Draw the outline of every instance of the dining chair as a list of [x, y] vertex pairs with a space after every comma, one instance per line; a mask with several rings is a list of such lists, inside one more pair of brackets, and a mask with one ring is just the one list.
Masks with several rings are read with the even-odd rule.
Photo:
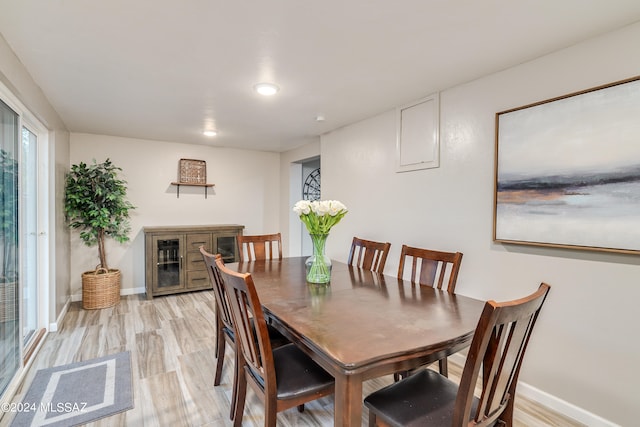
[[301, 412], [305, 403], [334, 393], [334, 378], [292, 343], [274, 349], [268, 337], [267, 325], [262, 308], [251, 274], [236, 272], [225, 267], [221, 259], [216, 259], [216, 265], [222, 276], [236, 330], [236, 341], [241, 351], [236, 351], [238, 366], [243, 366], [244, 374], [239, 373], [234, 416], [234, 426], [241, 426], [244, 409], [247, 383], [251, 386], [256, 395], [262, 400], [265, 408], [265, 427], [275, 427], [277, 413], [296, 406]]
[[241, 262], [259, 260], [274, 259], [274, 252], [278, 259], [282, 259], [282, 248], [281, 233], [275, 233], [277, 234], [255, 235], [238, 235], [237, 239], [239, 251], [239, 257]]
[[[426, 369], [371, 394], [363, 400], [369, 411], [369, 427], [376, 426], [380, 420], [382, 425], [401, 426], [490, 426], [496, 424], [512, 426], [514, 402], [518, 378], [524, 355], [539, 313], [550, 289], [549, 285], [542, 283], [536, 292], [524, 298], [498, 303], [491, 300], [486, 303], [473, 337], [459, 385], [431, 369]], [[481, 388], [480, 398], [475, 397], [474, 392], [480, 376]]]
[[[419, 283], [420, 285], [431, 286], [441, 290], [446, 281], [446, 291], [450, 293], [454, 293], [463, 254], [459, 252], [445, 252], [419, 248], [403, 245], [402, 247], [397, 277], [401, 280], [404, 276], [404, 269], [407, 258], [411, 258], [411, 270], [410, 279], [412, 283]], [[448, 363], [446, 358], [439, 360], [440, 373], [446, 377], [448, 374]], [[407, 376], [407, 371], [399, 374], [401, 376]], [[398, 373], [394, 377], [398, 380]]]
[[352, 243], [347, 263], [349, 265], [355, 265], [360, 268], [370, 270], [382, 274], [391, 245], [389, 242], [384, 243], [353, 237]]
[[[216, 264], [216, 260], [224, 262], [220, 254], [212, 254], [206, 251], [205, 247], [200, 245], [199, 249], [203, 257], [213, 289], [216, 306], [216, 333], [215, 354], [217, 359], [214, 380], [214, 387], [220, 384], [224, 361], [225, 352], [227, 343], [236, 353], [235, 332], [229, 302], [220, 273]], [[268, 326], [268, 333], [272, 347], [276, 347], [287, 344], [291, 342], [272, 326]], [[233, 381], [230, 417], [232, 420], [235, 410], [235, 397], [237, 393], [238, 375], [238, 366], [236, 362], [234, 369], [234, 377]]]
[[411, 258], [411, 273], [410, 278], [411, 282], [434, 287], [438, 289], [442, 289], [446, 278], [446, 291], [454, 294], [458, 274], [463, 256], [461, 252], [445, 252], [419, 248], [403, 245], [402, 247], [397, 278], [402, 279], [404, 275], [404, 270], [407, 257]]

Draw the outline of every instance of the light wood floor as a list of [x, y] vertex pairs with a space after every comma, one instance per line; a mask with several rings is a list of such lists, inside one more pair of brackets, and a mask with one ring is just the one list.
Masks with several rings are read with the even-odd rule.
[[[213, 386], [215, 364], [214, 347], [214, 308], [213, 293], [209, 291], [191, 293], [157, 298], [148, 302], [143, 295], [126, 296], [115, 308], [88, 311], [82, 309], [80, 303], [73, 303], [58, 332], [49, 334], [13, 401], [20, 402], [37, 370], [129, 350], [132, 355], [132, 368], [135, 403], [134, 409], [87, 425], [92, 426], [232, 426], [228, 417], [233, 366], [231, 351], [227, 351], [222, 382], [217, 388]], [[278, 414], [278, 426], [333, 426], [333, 398], [329, 397], [305, 405], [305, 413], [299, 413], [295, 408]], [[515, 426], [578, 426], [582, 425], [519, 397], [516, 401]], [[263, 426], [263, 406], [249, 388], [243, 422], [247, 426]], [[364, 396], [391, 382], [391, 376], [366, 382], [364, 388]], [[459, 378], [461, 368], [450, 361], [449, 367], [452, 380]], [[11, 414], [7, 414], [0, 422], [2, 426], [9, 425]], [[368, 415], [365, 407], [363, 411], [363, 426]]]

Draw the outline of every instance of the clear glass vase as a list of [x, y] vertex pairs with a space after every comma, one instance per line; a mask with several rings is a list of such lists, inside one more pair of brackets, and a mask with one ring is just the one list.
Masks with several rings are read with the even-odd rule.
[[325, 245], [328, 234], [310, 234], [313, 246], [313, 255], [307, 259], [305, 263], [306, 267], [306, 279], [308, 283], [325, 284], [330, 282], [332, 264], [331, 266], [331, 261], [325, 254]]

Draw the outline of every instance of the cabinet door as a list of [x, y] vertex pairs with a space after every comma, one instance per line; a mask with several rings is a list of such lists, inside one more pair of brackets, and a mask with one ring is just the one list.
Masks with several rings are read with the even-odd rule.
[[223, 234], [213, 234], [214, 246], [214, 251], [222, 255], [223, 260], [227, 263], [234, 262], [238, 261], [237, 247], [236, 234], [230, 234], [227, 233]]
[[184, 287], [183, 262], [185, 241], [183, 235], [158, 235], [153, 237], [152, 241], [153, 255], [152, 263], [153, 269], [152, 280], [154, 292], [160, 292], [177, 290]]

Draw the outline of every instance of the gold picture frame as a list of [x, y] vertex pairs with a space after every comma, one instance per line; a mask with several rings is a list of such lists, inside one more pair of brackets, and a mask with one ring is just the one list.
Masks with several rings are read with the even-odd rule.
[[494, 196], [494, 242], [516, 244], [627, 253], [640, 253], [640, 119], [640, 76], [496, 113], [495, 191]]

